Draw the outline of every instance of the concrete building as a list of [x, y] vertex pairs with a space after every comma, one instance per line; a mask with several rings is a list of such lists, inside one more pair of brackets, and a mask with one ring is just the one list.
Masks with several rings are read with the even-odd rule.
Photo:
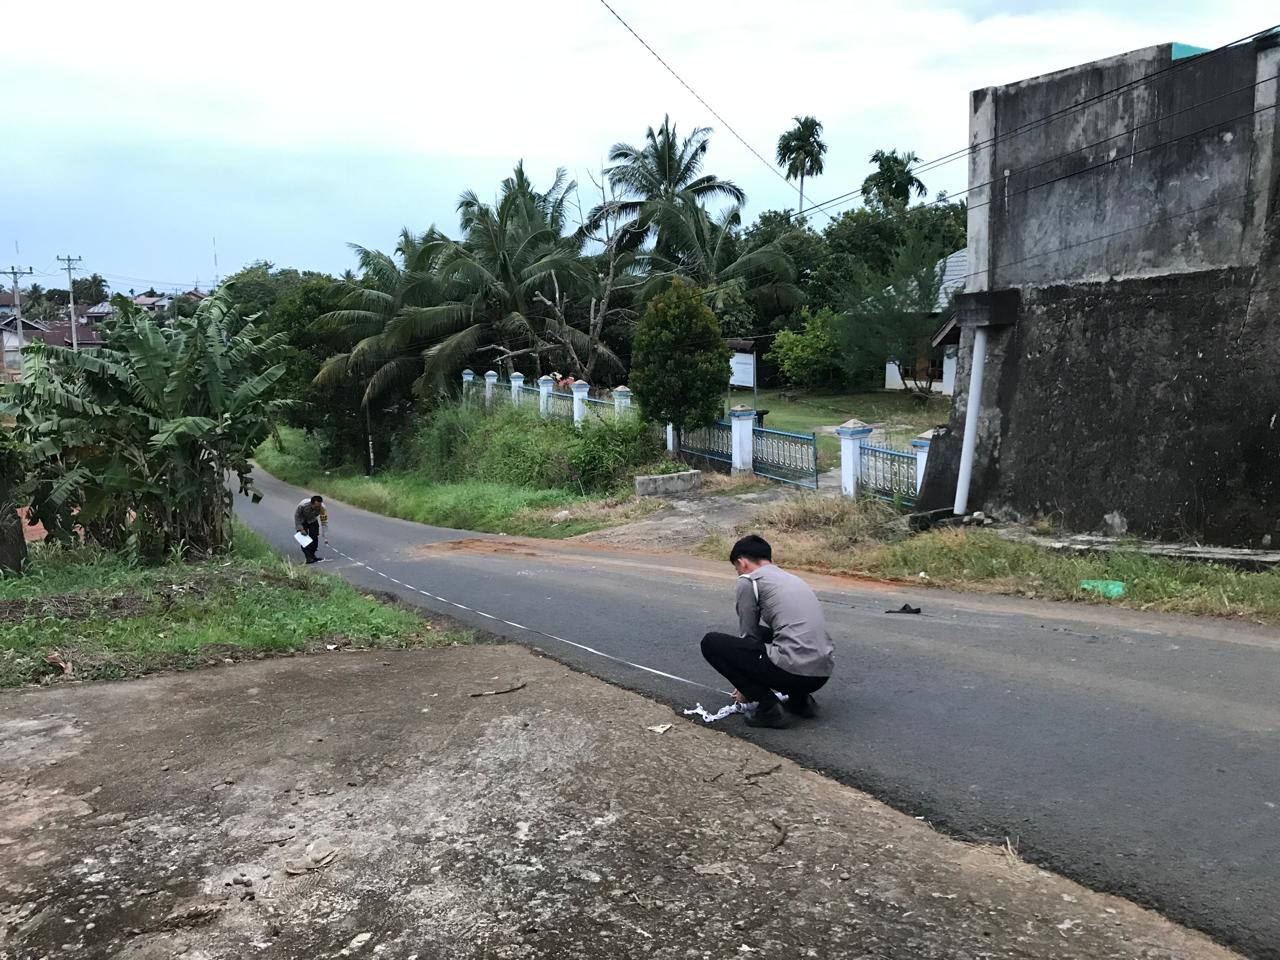
[[1277, 105], [1280, 38], [1275, 33], [1218, 51], [1200, 52], [1168, 43], [971, 95], [967, 286], [955, 300], [961, 348], [950, 424], [936, 437], [920, 502], [923, 508], [979, 509], [1013, 518], [1054, 517], [1073, 530], [1126, 529], [1133, 534], [1257, 545], [1280, 537], [1280, 213], [1277, 209]]

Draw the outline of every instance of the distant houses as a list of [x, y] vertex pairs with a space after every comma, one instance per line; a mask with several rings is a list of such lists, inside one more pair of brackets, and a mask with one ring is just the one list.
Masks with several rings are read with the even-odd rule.
[[960, 338], [953, 305], [955, 295], [964, 290], [968, 267], [968, 248], [962, 248], [939, 261], [942, 279], [935, 309], [931, 316], [938, 322], [939, 328], [933, 338], [928, 356], [920, 359], [918, 363], [928, 363], [932, 367], [927, 376], [913, 376], [913, 370], [900, 370], [899, 365], [892, 361], [886, 361], [884, 387], [888, 390], [905, 390], [910, 388], [904, 380], [929, 384], [932, 392], [947, 396], [954, 395]]

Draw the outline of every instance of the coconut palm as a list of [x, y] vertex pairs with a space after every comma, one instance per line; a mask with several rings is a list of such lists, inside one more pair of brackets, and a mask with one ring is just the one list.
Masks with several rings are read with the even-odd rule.
[[363, 404], [386, 400], [398, 393], [406, 393], [422, 372], [420, 351], [399, 349], [382, 338], [391, 323], [406, 310], [432, 306], [440, 302], [442, 292], [435, 270], [437, 263], [436, 248], [442, 236], [433, 230], [417, 235], [403, 229], [393, 255], [353, 245], [361, 272], [359, 276], [348, 270], [335, 285], [342, 295], [342, 307], [317, 318], [316, 325], [348, 335], [353, 349], [328, 358], [314, 380], [321, 385], [353, 384], [362, 390]]
[[910, 168], [920, 160], [914, 152], [907, 151], [901, 155], [895, 150], [890, 151], [876, 150], [871, 156], [870, 161], [877, 166], [877, 170], [865, 178], [862, 188], [864, 198], [873, 199], [883, 206], [895, 203], [905, 206], [913, 193], [918, 197], [925, 195], [927, 188]]
[[697, 127], [682, 141], [667, 115], [657, 130], [648, 127], [643, 145], [615, 144], [609, 152], [609, 160], [614, 164], [606, 172], [611, 185], [620, 196], [597, 206], [588, 216], [587, 225], [591, 227], [611, 218], [632, 224], [632, 242], [637, 245], [656, 228], [659, 249], [664, 245], [661, 227], [656, 225], [658, 210], [683, 195], [700, 202], [721, 199], [740, 205], [746, 201], [745, 192], [731, 182], [701, 172], [712, 131], [709, 127]]
[[787, 181], [799, 179], [799, 214], [803, 214], [804, 202], [804, 178], [822, 175], [824, 168], [824, 156], [828, 147], [821, 139], [823, 124], [812, 116], [796, 117], [795, 119], [796, 126], [782, 134], [778, 140], [776, 156], [778, 165], [784, 168]]
[[749, 298], [758, 299], [764, 297], [799, 302], [799, 294], [794, 284], [796, 275], [793, 263], [777, 242], [767, 243], [743, 253], [740, 242], [741, 210], [735, 204], [714, 218], [700, 205], [688, 198], [680, 198], [660, 209], [655, 220], [667, 239], [667, 251], [654, 250], [646, 258], [652, 275], [640, 294], [646, 299], [654, 295], [677, 277], [711, 292], [729, 284], [747, 288]]
[[373, 367], [365, 402], [378, 397], [384, 385], [400, 382], [412, 370], [414, 391], [421, 395], [444, 390], [459, 367], [477, 357], [503, 367], [510, 375], [526, 359], [539, 371], [542, 358], [570, 344], [588, 351], [587, 335], [547, 308], [547, 303], [562, 303], [569, 286], [588, 280], [589, 264], [581, 255], [581, 238], [567, 234], [567, 201], [575, 187], [560, 170], [548, 191], [538, 191], [519, 164], [511, 177], [504, 180], [495, 203], [484, 203], [472, 192], [464, 193], [458, 203], [463, 239], [456, 242], [436, 232], [422, 244], [421, 254], [430, 264], [431, 302], [409, 303], [384, 293], [369, 297], [368, 335], [347, 356], [333, 358], [317, 378], [317, 382]]

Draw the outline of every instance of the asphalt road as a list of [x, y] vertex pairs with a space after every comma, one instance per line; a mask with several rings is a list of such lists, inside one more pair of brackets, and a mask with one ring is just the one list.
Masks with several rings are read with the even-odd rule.
[[[822, 719], [785, 731], [754, 731], [732, 718], [719, 726], [860, 788], [959, 837], [1013, 844], [1024, 858], [1095, 888], [1148, 905], [1255, 958], [1280, 959], [1280, 634], [1270, 629], [1109, 609], [913, 590], [813, 576], [837, 646], [837, 675], [821, 693]], [[732, 628], [733, 574], [727, 563], [468, 534], [391, 519], [330, 503], [333, 545], [368, 566], [341, 559], [318, 568], [535, 647], [586, 672], [677, 706], [722, 705], [717, 695], [506, 626], [505, 619], [712, 687], [724, 686], [698, 655], [697, 642], [706, 629]], [[278, 547], [302, 559], [292, 539], [292, 510], [304, 492], [261, 475], [262, 504], [238, 500], [239, 515]], [[906, 601], [924, 608], [920, 616], [885, 614]], [[499, 621], [459, 609], [453, 602], [496, 616]]]

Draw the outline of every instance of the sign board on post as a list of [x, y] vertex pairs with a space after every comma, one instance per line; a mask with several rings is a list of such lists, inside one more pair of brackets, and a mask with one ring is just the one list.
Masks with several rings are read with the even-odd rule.
[[733, 352], [730, 363], [730, 386], [755, 388], [756, 384], [755, 354], [745, 352]]

